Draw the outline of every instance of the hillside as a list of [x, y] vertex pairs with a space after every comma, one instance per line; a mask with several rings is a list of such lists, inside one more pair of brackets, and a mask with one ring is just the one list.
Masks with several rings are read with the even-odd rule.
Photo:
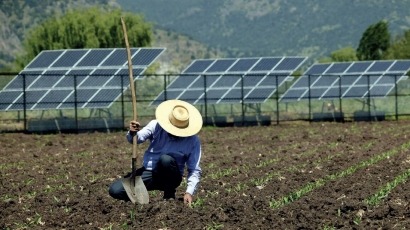
[[257, 1], [237, 0], [152, 0], [148, 1], [136, 0], [46, 0], [42, 1], [26, 0], [21, 1], [7, 0], [1, 0], [0, 5], [0, 69], [12, 61], [18, 53], [22, 52], [22, 41], [27, 31], [52, 14], [62, 14], [68, 9], [98, 5], [112, 7], [121, 7], [125, 10], [144, 15], [145, 19], [154, 25], [154, 46], [167, 47], [167, 52], [160, 58], [165, 62], [169, 72], [179, 71], [187, 65], [192, 59], [212, 57], [276, 56], [289, 55], [301, 55], [310, 57], [309, 62], [322, 57], [328, 56], [332, 51], [348, 46], [356, 48], [365, 29], [370, 25], [385, 18], [389, 23], [389, 28], [392, 36], [401, 34], [406, 30], [410, 29], [410, 17], [407, 12], [410, 7], [410, 0], [304, 0], [261, 0]]
[[293, 0], [261, 0], [257, 1], [239, 0], [152, 0], [148, 1], [138, 0], [116, 0], [123, 8], [135, 12], [143, 13], [148, 20], [155, 22], [157, 26], [169, 29], [179, 33], [186, 34], [201, 42], [228, 52], [228, 56], [250, 56], [305, 55], [312, 57], [320, 57], [327, 56], [333, 51], [343, 47], [350, 46], [356, 48], [363, 33], [368, 26], [384, 19], [388, 20], [392, 35], [401, 34], [405, 30], [410, 28], [410, 17], [407, 12], [410, 7], [410, 0]]
[[[0, 34], [0, 69], [13, 61], [17, 54], [23, 51], [22, 42], [27, 32], [34, 26], [40, 23], [45, 19], [53, 14], [62, 14], [69, 9], [75, 9], [81, 7], [87, 7], [97, 5], [101, 5], [101, 7], [111, 7], [109, 8], [120, 7], [114, 0], [48, 0], [39, 2], [30, 0], [20, 1], [16, 2], [12, 0], [2, 0], [0, 3]], [[165, 53], [160, 56], [161, 66], [160, 72], [178, 72], [188, 64], [195, 58], [202, 58], [213, 57], [220, 55], [220, 51], [208, 48], [206, 45], [194, 40], [189, 36], [178, 34], [170, 30], [158, 28], [154, 28], [153, 34], [154, 34], [152, 46], [163, 47], [167, 48]]]
[[69, 9], [81, 7], [85, 7], [98, 4], [101, 5], [115, 5], [116, 1], [110, 0], [44, 0], [40, 1], [32, 0], [14, 1], [16, 0], [0, 0], [0, 68], [14, 60], [15, 56], [22, 51], [22, 41], [25, 35], [30, 28], [42, 22], [46, 18], [54, 14], [61, 14]]

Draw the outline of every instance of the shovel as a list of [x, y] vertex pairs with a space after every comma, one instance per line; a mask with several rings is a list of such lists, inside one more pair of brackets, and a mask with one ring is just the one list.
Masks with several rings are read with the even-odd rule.
[[[137, 176], [132, 173], [131, 172], [131, 176], [126, 178], [121, 178], [122, 183], [125, 190], [129, 198], [132, 203], [146, 204], [149, 203], [149, 195], [141, 176]], [[124, 34], [125, 41], [127, 52], [130, 85], [132, 97], [133, 115], [133, 120], [137, 121], [136, 97], [135, 92], [133, 76], [131, 58], [131, 54], [127, 35], [126, 26], [124, 21], [121, 16], [121, 21]], [[132, 161], [132, 172], [136, 171], [137, 151], [137, 135], [133, 136]]]

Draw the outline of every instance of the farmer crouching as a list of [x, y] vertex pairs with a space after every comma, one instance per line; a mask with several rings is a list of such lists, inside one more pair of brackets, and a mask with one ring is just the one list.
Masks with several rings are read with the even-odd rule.
[[[180, 185], [185, 168], [187, 166], [187, 187], [183, 199], [185, 203], [190, 205], [200, 180], [201, 172], [200, 164], [201, 154], [201, 144], [197, 133], [202, 129], [202, 118], [200, 113], [195, 107], [188, 103], [180, 100], [169, 100], [160, 104], [157, 108], [155, 114], [156, 119], [151, 121], [144, 127], [140, 130], [140, 124], [136, 121], [131, 121], [127, 137], [128, 142], [133, 143], [133, 135], [137, 135], [137, 144], [150, 140], [150, 144], [143, 157], [143, 166], [132, 173], [141, 177], [148, 191], [155, 190], [159, 190], [164, 192], [163, 199], [168, 200], [175, 199], [176, 188]], [[113, 198], [128, 201], [130, 200], [126, 192], [120, 178], [109, 187], [109, 193]], [[132, 175], [130, 172], [126, 177]]]

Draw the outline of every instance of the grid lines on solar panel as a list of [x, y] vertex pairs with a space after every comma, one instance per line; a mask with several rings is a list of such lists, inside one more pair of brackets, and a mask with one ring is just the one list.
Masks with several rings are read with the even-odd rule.
[[[23, 109], [24, 98], [30, 98], [27, 102], [26, 109], [58, 109], [62, 108], [67, 109], [74, 108], [74, 91], [77, 91], [78, 107], [86, 105], [91, 108], [94, 104], [99, 107], [110, 106], [113, 102], [109, 100], [116, 100], [129, 86], [129, 78], [128, 61], [126, 49], [122, 48], [108, 48], [106, 49], [79, 49], [57, 50], [45, 50], [40, 53], [14, 78], [0, 92], [8, 97], [15, 96], [15, 100], [7, 99], [7, 102], [2, 103], [0, 109], [3, 110], [19, 110]], [[131, 48], [133, 76], [135, 80], [141, 77], [141, 75], [158, 57], [166, 48]], [[53, 98], [63, 100], [60, 104], [51, 98]], [[17, 91], [21, 93], [6, 93], [10, 91]]]
[[42, 52], [26, 66], [26, 69], [35, 68], [46, 68], [50, 66], [54, 61], [58, 59], [58, 57], [64, 52], [62, 51], [44, 51]]
[[220, 59], [222, 60], [217, 60], [213, 62], [209, 68], [204, 72], [208, 73], [223, 73], [227, 71], [232, 65], [236, 60], [232, 59]]
[[403, 77], [410, 69], [410, 60], [382, 60], [380, 61], [363, 61], [351, 62], [331, 63], [321, 64], [317, 63], [313, 65], [298, 79], [292, 85], [280, 98], [281, 101], [298, 101], [304, 99], [309, 99], [309, 93], [311, 99], [315, 99], [319, 100], [324, 99], [353, 98], [378, 97], [386, 97]]
[[[175, 99], [188, 100], [194, 104], [213, 103], [237, 103], [239, 101], [246, 103], [263, 103], [281, 86], [290, 75], [306, 61], [307, 57], [262, 57], [260, 58], [240, 58], [210, 59], [201, 59], [195, 60], [172, 82], [154, 100], [150, 105], [157, 105], [162, 101], [168, 99]], [[172, 96], [164, 98], [165, 91], [169, 92], [172, 91]], [[238, 92], [244, 93], [246, 90], [246, 94], [239, 97], [235, 99], [234, 96], [238, 96]], [[190, 89], [195, 89], [195, 93], [191, 92]], [[202, 94], [197, 91], [202, 89]], [[186, 74], [192, 74], [191, 76]], [[249, 98], [247, 94], [250, 94]]]

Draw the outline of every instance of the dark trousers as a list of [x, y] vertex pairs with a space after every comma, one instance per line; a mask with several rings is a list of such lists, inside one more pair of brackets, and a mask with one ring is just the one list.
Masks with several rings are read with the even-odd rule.
[[[164, 191], [164, 199], [175, 198], [176, 189], [180, 184], [182, 180], [182, 176], [179, 170], [176, 162], [174, 158], [166, 154], [162, 154], [156, 166], [153, 171], [143, 168], [137, 169], [136, 175], [141, 177], [148, 191], [157, 190]], [[111, 185], [109, 189], [109, 193], [113, 198], [121, 200], [129, 201], [128, 196], [122, 184], [121, 180], [115, 180]]]

